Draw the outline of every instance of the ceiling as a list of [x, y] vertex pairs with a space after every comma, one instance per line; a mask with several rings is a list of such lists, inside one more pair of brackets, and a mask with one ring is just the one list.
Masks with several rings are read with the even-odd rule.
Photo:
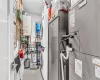
[[[23, 4], [25, 12], [34, 16], [37, 21], [36, 17], [37, 18], [40, 20], [42, 19], [42, 12], [44, 1], [44, 0], [22, 0], [23, 2]], [[50, 3], [51, 0], [45, 0], [47, 3]]]
[[[24, 9], [27, 13], [32, 14], [42, 15], [43, 4], [43, 0], [23, 0], [23, 3]], [[48, 3], [52, 0], [44, 0]]]
[[43, 6], [43, 1], [41, 0], [23, 0], [23, 4], [24, 8], [25, 11], [30, 14], [34, 14], [41, 15]]

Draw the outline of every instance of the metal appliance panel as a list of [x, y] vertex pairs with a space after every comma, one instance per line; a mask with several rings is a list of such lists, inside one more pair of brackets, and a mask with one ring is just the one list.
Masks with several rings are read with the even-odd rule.
[[[100, 53], [99, 55], [100, 49], [100, 8], [99, 10], [100, 4], [100, 0], [87, 0], [87, 4], [84, 7], [80, 8], [79, 9], [79, 5], [78, 5], [73, 8], [75, 11], [75, 27], [69, 27], [69, 32], [73, 32], [74, 31], [79, 30], [78, 34], [73, 38], [75, 39], [70, 39], [69, 42], [72, 43], [73, 47], [77, 52], [73, 53], [70, 54], [69, 61], [69, 80], [100, 80], [100, 79], [95, 76], [95, 67], [96, 65], [92, 63], [92, 58], [95, 57], [100, 57]], [[82, 72], [83, 76], [82, 78], [78, 76], [75, 72], [75, 58], [81, 60], [82, 62]]]
[[[72, 32], [78, 30], [79, 30], [78, 37], [79, 39], [80, 37], [80, 41], [83, 47], [85, 53], [96, 56], [100, 56], [99, 51], [100, 53], [100, 35], [99, 37], [100, 33], [100, 29], [99, 25], [100, 27], [100, 21], [99, 23], [100, 19], [100, 8], [99, 10], [100, 4], [100, 0], [87, 0], [87, 4], [83, 7], [81, 8], [80, 9], [78, 4], [75, 8], [74, 6], [75, 14], [75, 27], [69, 28], [69, 31]], [[75, 41], [72, 42], [76, 45], [73, 46], [76, 48], [79, 46], [75, 44]]]
[[[49, 80], [58, 80], [58, 58], [59, 60], [58, 55], [58, 19], [56, 19], [53, 23], [49, 25]], [[55, 22], [56, 24], [57, 25], [54, 24]]]
[[[70, 76], [69, 80], [100, 80], [100, 79], [95, 76], [95, 66], [97, 65], [93, 64], [92, 59], [94, 56], [87, 55], [76, 52], [77, 53], [72, 53], [70, 54], [69, 63], [70, 68], [69, 69], [69, 76], [70, 74], [69, 78]], [[82, 62], [82, 78], [75, 73], [75, 59], [81, 60]], [[96, 56], [95, 58], [97, 58]]]
[[[60, 40], [61, 42], [62, 35], [66, 34], [66, 31], [68, 31], [67, 26], [68, 28], [68, 14], [64, 12], [59, 11], [58, 15], [59, 13], [58, 17], [55, 17], [49, 24], [49, 80], [61, 80], [60, 75], [61, 77], [60, 66], [60, 57], [59, 46]], [[66, 67], [65, 65], [65, 73], [66, 71], [67, 70], [68, 73], [68, 71], [67, 68], [68, 70], [68, 66]], [[61, 49], [63, 49], [62, 46]], [[67, 76], [68, 76], [68, 74], [67, 72]]]

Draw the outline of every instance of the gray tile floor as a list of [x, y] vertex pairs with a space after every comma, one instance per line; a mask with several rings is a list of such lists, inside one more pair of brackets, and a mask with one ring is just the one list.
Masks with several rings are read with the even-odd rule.
[[24, 76], [23, 80], [42, 80], [42, 79], [41, 75], [40, 70], [32, 70], [28, 69], [24, 71]]
[[[25, 69], [24, 72], [23, 80], [42, 80], [42, 75], [41, 77], [40, 69], [36, 70]], [[28, 55], [28, 59], [29, 57], [31, 60], [31, 55]], [[26, 55], [25, 58], [27, 58], [27, 57]]]

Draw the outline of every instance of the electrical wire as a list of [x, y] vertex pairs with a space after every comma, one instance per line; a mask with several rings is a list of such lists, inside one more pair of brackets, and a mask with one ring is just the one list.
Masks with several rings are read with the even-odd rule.
[[[63, 62], [63, 57], [66, 61], [69, 57], [69, 53], [67, 52], [66, 51], [67, 55], [65, 56], [61, 51], [59, 48], [60, 54], [61, 62], [61, 67], [62, 73], [61, 71], [62, 76], [62, 80], [64, 80], [64, 75]], [[69, 39], [69, 37], [72, 37], [69, 35], [68, 34], [67, 38], [63, 39], [62, 37], [63, 40], [60, 41], [59, 47], [60, 48], [61, 42], [62, 44], [62, 45], [65, 51], [65, 49], [63, 43], [65, 41]], [[80, 38], [79, 39], [77, 35], [76, 38], [78, 39], [79, 43], [79, 51], [80, 53], [80, 48], [81, 46], [83, 51], [84, 51], [83, 47], [81, 43]], [[75, 33], [80, 31], [75, 31], [77, 32], [72, 32], [70, 33]]]
[[92, 55], [87, 53], [76, 51], [78, 50], [74, 50], [73, 52], [77, 52], [83, 54], [90, 56], [96, 57], [100, 58], [99, 56]]
[[[61, 49], [60, 51], [61, 46], [60, 46], [62, 42], [68, 40], [70, 38], [66, 38], [66, 39], [60, 41], [59, 46], [59, 51], [61, 54]], [[64, 45], [62, 45], [64, 49], [65, 51]]]
[[[80, 49], [78, 50], [80, 51], [75, 50], [72, 52], [77, 52], [83, 54], [96, 57], [100, 58], [99, 56], [97, 56], [86, 53], [85, 52], [80, 39], [81, 38], [78, 38], [77, 34], [76, 37], [78, 39], [80, 47], [79, 45], [79, 48], [81, 48], [82, 48], [82, 52], [81, 53]], [[80, 37], [80, 35], [78, 36]], [[79, 32], [79, 31], [78, 30], [78, 32]]]
[[[73, 52], [79, 52], [79, 53], [87, 55], [96, 57], [100, 58], [99, 56], [97, 56], [85, 53], [84, 50], [83, 46], [80, 39], [80, 34], [78, 38], [77, 34], [76, 37], [78, 39], [79, 43], [79, 51], [74, 50]], [[64, 80], [64, 75], [63, 62], [63, 57], [66, 61], [68, 58], [69, 54], [68, 52], [66, 57], [63, 53], [62, 54], [60, 49], [59, 49], [61, 54], [60, 53], [61, 63], [61, 67], [62, 73], [61, 71], [62, 75], [62, 80]], [[59, 47], [60, 47], [60, 44], [65, 41], [69, 39], [69, 37], [67, 37], [67, 38], [60, 41]], [[82, 53], [80, 49], [82, 48]], [[71, 32], [74, 33], [76, 32]], [[79, 32], [78, 30], [77, 32]]]
[[41, 61], [40, 66], [40, 71], [42, 79], [43, 80], [44, 80], [44, 78], [42, 72], [43, 62], [42, 53], [40, 54], [41, 58], [40, 57]]
[[[66, 49], [63, 42], [69, 39], [70, 35], [64, 35], [66, 36], [62, 36], [66, 38], [64, 40], [63, 37], [59, 44], [59, 48], [60, 56], [61, 64], [61, 68], [62, 80], [64, 80], [64, 71], [63, 64], [64, 66], [63, 62], [63, 58], [66, 60], [68, 60], [69, 56], [69, 52], [66, 52]], [[60, 49], [60, 46], [62, 42], [63, 49], [65, 50], [65, 51], [67, 55], [65, 56]]]
[[83, 53], [84, 51], [80, 38], [80, 34], [79, 37], [79, 39], [77, 35], [76, 35], [77, 40], [78, 39], [79, 43], [79, 51], [80, 53], [80, 48], [82, 48]]
[[40, 67], [40, 71], [42, 79], [43, 80], [44, 80], [44, 78], [42, 73], [42, 69]]

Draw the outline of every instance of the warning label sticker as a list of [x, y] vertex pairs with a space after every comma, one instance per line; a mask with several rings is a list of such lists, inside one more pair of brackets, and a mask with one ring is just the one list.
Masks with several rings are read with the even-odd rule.
[[95, 76], [100, 79], [100, 67], [96, 66], [95, 67]]
[[82, 61], [78, 60], [79, 59], [75, 59], [75, 72], [78, 76], [82, 78]]
[[100, 59], [96, 58], [93, 57], [92, 59], [92, 63], [96, 65], [100, 66]]

